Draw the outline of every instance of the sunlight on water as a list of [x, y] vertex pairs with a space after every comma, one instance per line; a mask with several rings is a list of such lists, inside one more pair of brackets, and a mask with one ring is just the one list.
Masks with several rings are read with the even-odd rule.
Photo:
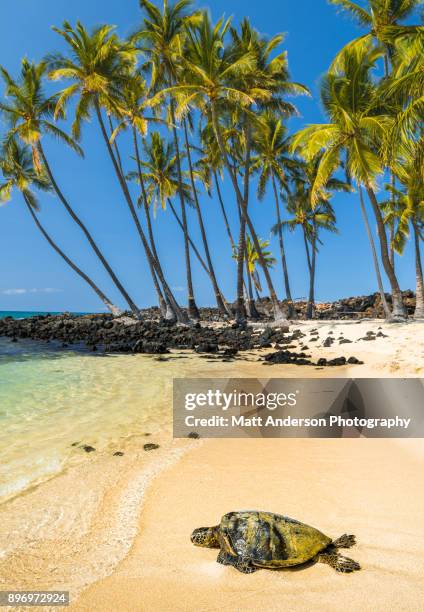
[[61, 470], [70, 461], [76, 461], [86, 453], [71, 444], [76, 443], [92, 445], [98, 451], [105, 451], [131, 435], [151, 433], [171, 426], [170, 404], [172, 379], [169, 366], [147, 356], [105, 356], [83, 352], [56, 350], [52, 346], [27, 342], [14, 343], [0, 338], [0, 500], [9, 497]]

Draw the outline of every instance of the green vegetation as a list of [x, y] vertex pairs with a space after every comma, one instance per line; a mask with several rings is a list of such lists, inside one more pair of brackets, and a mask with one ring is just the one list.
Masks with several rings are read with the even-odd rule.
[[[360, 5], [348, 0], [328, 0], [359, 22], [366, 32], [340, 50], [321, 82], [321, 101], [328, 123], [307, 126], [290, 135], [287, 120], [297, 112], [292, 97], [310, 94], [304, 85], [292, 81], [281, 34], [266, 39], [245, 18], [237, 29], [230, 19], [213, 23], [207, 11], [197, 11], [190, 0], [157, 5], [147, 0], [139, 0], [142, 16], [139, 27], [127, 41], [120, 38], [112, 26], [104, 25], [90, 31], [80, 23], [52, 28], [65, 43], [66, 53], [46, 55], [38, 65], [24, 59], [18, 78], [1, 69], [6, 91], [0, 110], [7, 122], [1, 153], [0, 167], [3, 175], [0, 196], [4, 201], [17, 189], [36, 224], [50, 245], [91, 287], [113, 313], [120, 312], [88, 276], [67, 257], [39, 221], [36, 190], [51, 190], [77, 225], [133, 314], [139, 317], [139, 310], [98, 246], [93, 235], [59, 186], [48, 150], [48, 141], [52, 136], [82, 156], [80, 142], [85, 122], [93, 118], [99, 129], [99, 146], [105, 147], [122, 194], [122, 202], [133, 223], [155, 287], [162, 316], [183, 323], [199, 318], [192, 278], [192, 258], [196, 256], [211, 283], [217, 306], [222, 316], [233, 316], [215, 270], [216, 259], [226, 252], [214, 253], [210, 247], [206, 220], [208, 209], [200, 203], [199, 190], [203, 185], [220, 207], [229, 241], [228, 258], [234, 273], [235, 321], [257, 316], [253, 292], [267, 289], [276, 319], [295, 316], [290, 279], [290, 255], [285, 230], [303, 233], [309, 289], [307, 317], [314, 317], [317, 256], [324, 230], [337, 233], [336, 217], [331, 202], [334, 191], [357, 191], [383, 305], [388, 318], [406, 317], [394, 259], [411, 237], [415, 248], [417, 288], [416, 318], [424, 318], [424, 287], [420, 245], [424, 237], [424, 26], [403, 23], [417, 13], [421, 0], [369, 0]], [[181, 265], [185, 268], [187, 287], [186, 312], [177, 302], [160, 259], [152, 221], [158, 206], [171, 211], [182, 237]], [[259, 238], [253, 221], [251, 197], [253, 189], [264, 202], [262, 212], [279, 241], [279, 266], [286, 294], [278, 297], [270, 270], [278, 263], [268, 250], [269, 242]], [[194, 208], [202, 245], [195, 245], [187, 207]], [[379, 235], [376, 245], [363, 200], [367, 194]], [[229, 179], [234, 195], [233, 202], [224, 201], [220, 182]], [[389, 281], [392, 297], [391, 310], [383, 291], [382, 271]], [[230, 223], [229, 206], [235, 206], [239, 222], [236, 235]], [[71, 134], [59, 127], [73, 112]], [[47, 81], [58, 83], [58, 92], [47, 96]], [[380, 198], [379, 188], [386, 179], [388, 198]]]

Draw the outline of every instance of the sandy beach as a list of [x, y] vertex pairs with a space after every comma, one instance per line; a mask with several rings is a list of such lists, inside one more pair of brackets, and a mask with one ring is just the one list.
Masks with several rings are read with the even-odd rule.
[[[421, 518], [424, 510], [424, 494], [416, 488], [423, 468], [423, 455], [420, 442], [349, 440], [251, 441], [207, 441], [189, 453], [155, 482], [147, 498], [139, 526], [139, 532], [129, 554], [112, 575], [89, 588], [71, 609], [76, 611], [111, 610], [288, 610], [420, 610], [424, 591], [421, 578], [424, 567], [424, 531]], [[352, 575], [339, 575], [327, 566], [319, 564], [306, 568], [276, 572], [262, 570], [248, 577], [215, 562], [216, 551], [193, 547], [188, 539], [193, 526], [214, 524], [230, 509], [263, 508], [282, 512], [318, 526], [335, 537], [347, 531], [357, 534], [358, 546], [349, 552], [362, 566], [362, 571]]]
[[[99, 611], [244, 610], [419, 610], [423, 597], [424, 545], [422, 475], [424, 460], [421, 440], [334, 439], [280, 440], [171, 440], [172, 378], [177, 376], [206, 377], [351, 377], [420, 376], [423, 371], [423, 324], [385, 325], [379, 321], [347, 322], [315, 322], [296, 322], [292, 327], [304, 331], [312, 358], [356, 355], [365, 365], [325, 368], [278, 365], [266, 368], [257, 358], [273, 349], [246, 354], [245, 359], [226, 363], [206, 356], [173, 353], [166, 363], [147, 356], [117, 357], [91, 361], [93, 384], [113, 375], [110, 402], [122, 401], [122, 410], [140, 401], [141, 390], [161, 416], [162, 427], [146, 438], [138, 433], [121, 437], [119, 447], [125, 456], [113, 457], [114, 444], [70, 462], [59, 474], [0, 505], [0, 584], [2, 589], [70, 589], [72, 611]], [[193, 547], [189, 535], [195, 527], [217, 524], [224, 513], [240, 509], [262, 509], [287, 515], [311, 524], [335, 538], [346, 532], [356, 534], [358, 545], [348, 553], [364, 568], [354, 575], [340, 575], [322, 563], [291, 571], [272, 572], [263, 570], [248, 577], [216, 563], [216, 551]], [[352, 344], [321, 346], [330, 333], [352, 340]], [[360, 340], [381, 328], [384, 335], [372, 341]], [[146, 453], [142, 448], [147, 441], [159, 444], [159, 449]], [[150, 379], [140, 387], [139, 380], [147, 366]], [[318, 330], [319, 339], [309, 344], [310, 330]], [[154, 364], [156, 378], [150, 375]]]

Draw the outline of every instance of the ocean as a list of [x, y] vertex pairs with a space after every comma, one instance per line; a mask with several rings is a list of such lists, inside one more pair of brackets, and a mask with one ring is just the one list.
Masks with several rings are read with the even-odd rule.
[[[0, 318], [12, 317], [13, 319], [17, 319], [28, 318], [34, 316], [50, 314], [54, 315], [61, 314], [60, 312], [55, 312], [51, 311], [47, 312], [33, 311], [0, 311]], [[86, 313], [72, 313], [77, 315], [88, 314]]]
[[59, 473], [76, 462], [87, 460], [88, 454], [80, 447], [84, 444], [96, 448], [96, 454], [120, 450], [128, 437], [162, 430], [167, 423], [170, 429], [170, 403], [172, 383], [168, 364], [160, 364], [149, 356], [101, 355], [84, 350], [64, 349], [55, 344], [21, 340], [13, 343], [9, 338], [0, 337], [0, 503]]

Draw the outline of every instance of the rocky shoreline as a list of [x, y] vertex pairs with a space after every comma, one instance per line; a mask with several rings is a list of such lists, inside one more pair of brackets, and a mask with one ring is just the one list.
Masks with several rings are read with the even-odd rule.
[[[172, 350], [190, 350], [207, 356], [211, 359], [233, 360], [241, 352], [271, 348], [276, 351], [261, 358], [266, 365], [283, 364], [310, 365], [322, 367], [362, 363], [354, 357], [338, 357], [332, 360], [320, 359], [314, 363], [306, 352], [309, 348], [302, 345], [304, 335], [300, 329], [290, 330], [287, 322], [277, 326], [269, 326], [271, 310], [269, 300], [264, 299], [257, 302], [257, 308], [262, 318], [253, 325], [238, 325], [228, 320], [224, 321], [215, 308], [201, 308], [201, 321], [191, 326], [180, 326], [161, 319], [158, 308], [152, 308], [142, 311], [141, 321], [125, 315], [116, 318], [109, 314], [74, 315], [69, 313], [57, 315], [46, 314], [23, 319], [0, 318], [0, 335], [15, 341], [27, 339], [54, 343], [62, 348], [82, 346], [93, 352], [145, 354], [164, 356]], [[382, 316], [381, 303], [379, 293], [368, 296], [349, 298], [333, 303], [316, 305], [316, 320], [360, 320]], [[404, 292], [404, 301], [409, 313], [413, 314], [415, 303], [414, 293]], [[300, 320], [307, 305], [298, 301], [296, 308]], [[328, 337], [322, 346], [330, 346], [334, 339]], [[340, 344], [350, 342], [342, 338]], [[310, 341], [317, 340], [313, 336]], [[301, 352], [293, 351], [300, 348]]]
[[180, 326], [154, 317], [151, 311], [149, 319], [136, 320], [126, 316], [117, 317], [107, 314], [73, 315], [67, 313], [59, 315], [41, 315], [23, 319], [15, 319], [8, 317], [0, 320], [0, 336], [7, 337], [12, 342], [29, 340], [50, 343], [56, 348], [83, 348], [92, 352], [109, 353], [156, 355], [158, 360], [165, 361], [170, 350], [190, 350], [207, 359], [213, 360], [230, 361], [247, 358], [246, 354], [254, 350], [273, 349], [273, 352], [257, 357], [265, 365], [288, 364], [317, 366], [321, 367], [363, 363], [354, 357], [346, 357], [342, 356], [328, 360], [321, 358], [313, 362], [305, 343], [317, 339], [313, 335], [308, 339], [301, 329], [289, 328], [288, 324], [283, 323], [278, 326], [267, 326], [267, 321], [253, 325], [238, 325], [228, 321], [218, 323], [212, 319], [216, 316], [213, 310], [202, 311], [203, 318], [209, 317], [209, 322], [197, 323], [191, 326]]

